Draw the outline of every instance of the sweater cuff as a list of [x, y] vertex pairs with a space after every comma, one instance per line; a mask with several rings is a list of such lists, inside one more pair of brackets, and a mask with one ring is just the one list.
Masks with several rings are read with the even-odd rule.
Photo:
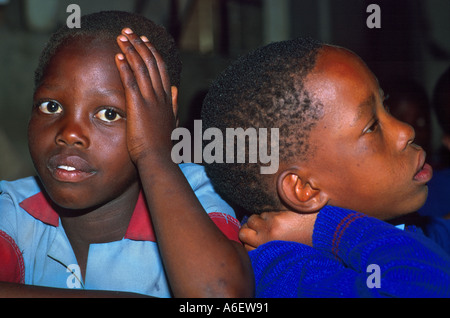
[[339, 248], [344, 232], [347, 236], [351, 232], [357, 234], [361, 234], [362, 229], [354, 222], [366, 216], [359, 212], [332, 206], [325, 206], [319, 213], [316, 220], [313, 233], [313, 247], [329, 251], [338, 257]]

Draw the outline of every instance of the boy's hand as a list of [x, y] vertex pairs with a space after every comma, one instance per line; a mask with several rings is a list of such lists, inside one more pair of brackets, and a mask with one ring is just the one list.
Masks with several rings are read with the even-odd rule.
[[285, 211], [281, 212], [265, 212], [261, 214], [254, 214], [248, 219], [247, 223], [243, 225], [239, 233], [239, 239], [243, 242], [246, 249], [250, 251], [267, 242], [277, 240], [296, 242], [312, 246], [312, 236], [315, 222], [318, 213], [306, 214], [302, 214], [289, 211]]
[[134, 163], [138, 164], [139, 160], [149, 155], [164, 160], [170, 159], [172, 144], [170, 136], [175, 126], [175, 117], [172, 105], [172, 89], [164, 61], [146, 37], [140, 37], [134, 33], [129, 28], [125, 28], [117, 39], [118, 44], [124, 54], [117, 54], [115, 59], [125, 91], [126, 105], [127, 137], [127, 145], [130, 156]]
[[125, 28], [116, 41], [124, 54], [118, 54], [115, 59], [125, 91], [126, 105], [126, 114], [127, 144], [129, 155], [137, 167], [143, 191], [151, 218], [153, 227], [158, 243], [158, 247], [171, 289], [175, 297], [203, 298], [208, 297], [250, 297], [253, 293], [252, 269], [248, 255], [241, 245], [228, 239], [212, 221], [202, 206], [185, 176], [179, 166], [173, 162], [171, 157], [172, 145], [171, 135], [176, 123], [176, 106], [177, 88], [171, 86], [164, 62], [160, 56], [145, 38], [140, 38]]

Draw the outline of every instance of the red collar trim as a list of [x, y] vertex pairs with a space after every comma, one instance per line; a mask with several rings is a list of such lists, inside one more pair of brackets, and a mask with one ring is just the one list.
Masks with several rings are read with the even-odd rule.
[[[149, 241], [156, 242], [156, 238], [154, 233], [149, 211], [148, 210], [147, 205], [143, 193], [141, 192], [138, 198], [135, 209], [132, 216], [126, 233], [124, 238], [127, 239], [142, 241]], [[37, 194], [26, 199], [19, 204], [27, 213], [46, 224], [56, 227], [59, 227], [59, 214], [52, 208], [51, 204], [47, 199], [42, 192], [37, 193]]]
[[33, 196], [30, 197], [21, 202], [19, 205], [32, 216], [46, 224], [51, 225], [55, 227], [59, 227], [59, 216], [55, 210], [52, 207], [50, 203], [41, 191]]
[[134, 212], [131, 219], [126, 233], [124, 238], [134, 240], [145, 241], [149, 241], [156, 242], [156, 238], [154, 233], [153, 226], [151, 220], [150, 215], [145, 198], [142, 192], [139, 195]]

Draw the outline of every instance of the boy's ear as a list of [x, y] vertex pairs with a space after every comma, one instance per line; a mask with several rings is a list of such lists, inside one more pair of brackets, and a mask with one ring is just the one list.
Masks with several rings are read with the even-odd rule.
[[174, 116], [176, 121], [176, 126], [177, 128], [179, 123], [178, 110], [178, 88], [175, 86], [171, 86], [172, 105], [173, 111]]
[[326, 205], [328, 201], [328, 197], [324, 192], [319, 189], [315, 189], [306, 178], [301, 176], [301, 172], [295, 168], [283, 171], [278, 177], [277, 184], [277, 191], [282, 201], [292, 210], [302, 213], [308, 213], [317, 212]]

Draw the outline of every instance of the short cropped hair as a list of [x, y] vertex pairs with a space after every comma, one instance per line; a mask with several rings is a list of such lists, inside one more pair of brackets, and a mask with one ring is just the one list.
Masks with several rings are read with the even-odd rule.
[[[287, 163], [296, 159], [305, 159], [311, 152], [308, 142], [310, 130], [323, 115], [323, 107], [321, 102], [309, 93], [304, 87], [304, 79], [315, 66], [316, 57], [323, 44], [310, 38], [299, 38], [292, 40], [273, 43], [255, 50], [235, 61], [213, 82], [203, 102], [202, 115], [202, 124], [204, 129], [215, 127], [220, 129], [225, 136], [226, 128], [268, 128], [279, 128], [279, 163]], [[260, 171], [261, 163], [214, 163], [206, 164], [206, 171], [217, 192], [234, 206], [242, 209], [247, 213], [259, 213], [279, 208], [281, 204], [275, 187], [267, 183], [268, 175], [261, 175]]]
[[450, 67], [448, 67], [446, 71], [441, 75], [436, 84], [433, 94], [433, 107], [437, 116], [438, 121], [440, 126], [446, 135], [450, 135]]
[[164, 27], [156, 24], [150, 20], [142, 16], [132, 13], [120, 11], [103, 11], [82, 16], [80, 22], [81, 28], [70, 28], [65, 25], [59, 28], [51, 37], [42, 51], [35, 74], [35, 89], [40, 85], [45, 71], [51, 59], [59, 48], [69, 43], [72, 39], [83, 36], [93, 36], [99, 39], [109, 41], [116, 44], [116, 38], [120, 35], [123, 28], [128, 27], [140, 36], [145, 35], [160, 54], [166, 64], [172, 86], [179, 87], [182, 67], [177, 46], [173, 38]]

